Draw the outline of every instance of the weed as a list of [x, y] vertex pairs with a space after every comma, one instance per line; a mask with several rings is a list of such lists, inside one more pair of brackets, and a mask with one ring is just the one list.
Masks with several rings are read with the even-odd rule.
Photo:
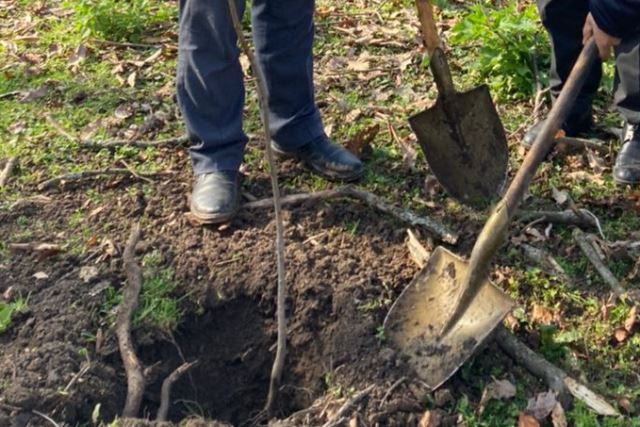
[[76, 28], [81, 34], [83, 38], [94, 36], [102, 37], [108, 40], [121, 41], [140, 41], [143, 32], [148, 32], [149, 28], [171, 21], [175, 10], [164, 5], [156, 6], [156, 2], [145, 0], [130, 0], [126, 1], [108, 0], [80, 0], [78, 1], [66, 1], [65, 6], [73, 9], [75, 13]]
[[16, 313], [20, 313], [26, 311], [28, 304], [28, 296], [25, 298], [20, 296], [10, 303], [7, 303], [0, 301], [0, 334], [4, 333], [8, 329], [11, 324], [12, 318]]
[[452, 28], [451, 42], [458, 46], [472, 46], [474, 55], [463, 55], [460, 59], [464, 67], [469, 70], [478, 81], [487, 81], [493, 93], [504, 99], [527, 99], [535, 93], [535, 66], [540, 70], [546, 69], [549, 59], [549, 48], [541, 27], [538, 23], [537, 10], [533, 3], [518, 9], [518, 1], [509, 1], [503, 8], [488, 8], [482, 3], [470, 7], [468, 12], [459, 23]]

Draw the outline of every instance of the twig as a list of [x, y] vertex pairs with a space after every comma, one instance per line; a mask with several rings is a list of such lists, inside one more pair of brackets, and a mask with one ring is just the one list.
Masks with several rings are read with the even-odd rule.
[[611, 289], [617, 297], [622, 297], [626, 292], [618, 280], [603, 262], [592, 244], [581, 230], [576, 228], [573, 233], [574, 239], [584, 254], [589, 260], [604, 281], [609, 285]]
[[511, 333], [503, 327], [499, 327], [496, 331], [495, 336], [496, 341], [503, 351], [537, 377], [543, 379], [551, 389], [562, 396], [566, 396], [568, 392], [574, 397], [584, 402], [587, 406], [600, 415], [611, 416], [620, 416], [619, 412], [601, 397], [585, 386], [576, 381], [559, 368], [548, 361], [521, 342]]
[[199, 362], [195, 361], [194, 362], [184, 363], [174, 370], [163, 382], [161, 389], [161, 402], [157, 413], [156, 422], [163, 422], [167, 420], [170, 402], [170, 395], [173, 384], [185, 373], [192, 367]]
[[[356, 189], [351, 186], [344, 186], [336, 189], [314, 192], [289, 195], [281, 198], [282, 205], [289, 205], [312, 201], [323, 200], [333, 198], [348, 197], [357, 199], [378, 210], [393, 216], [402, 221], [414, 226], [421, 226], [441, 240], [447, 243], [456, 244], [459, 236], [443, 224], [436, 221], [428, 217], [421, 216], [413, 212], [390, 204], [381, 198], [373, 194], [363, 190]], [[267, 207], [273, 200], [269, 198], [243, 204], [243, 209], [254, 209]]]
[[182, 136], [169, 138], [153, 141], [123, 140], [96, 141], [88, 140], [83, 140], [79, 141], [80, 147], [95, 149], [99, 150], [102, 149], [115, 149], [121, 147], [152, 148], [174, 147], [186, 144], [190, 140], [186, 134]]
[[554, 275], [562, 281], [567, 284], [571, 282], [570, 278], [559, 263], [555, 259], [551, 254], [544, 250], [528, 244], [523, 244], [521, 245], [525, 258], [538, 265], [545, 271]]
[[21, 91], [15, 90], [17, 91], [12, 91], [1, 94], [0, 95], [0, 99], [2, 99], [16, 96], [22, 94], [22, 91]]
[[343, 404], [336, 414], [328, 422], [323, 425], [323, 427], [335, 427], [346, 421], [346, 417], [351, 410], [356, 405], [362, 400], [369, 395], [375, 386], [371, 384], [370, 386], [359, 392], [354, 395], [353, 397]]
[[271, 179], [276, 227], [277, 288], [277, 305], [276, 309], [277, 319], [277, 348], [271, 374], [268, 396], [265, 408], [268, 415], [272, 413], [282, 375], [286, 350], [286, 321], [285, 306], [286, 294], [284, 248], [284, 227], [281, 209], [280, 194], [277, 171], [274, 155], [271, 146], [271, 137], [268, 113], [266, 81], [244, 36], [234, 0], [227, 0], [231, 18], [238, 40], [245, 54], [249, 60], [256, 79], [257, 96], [259, 104], [264, 133], [266, 153]]
[[109, 175], [113, 176], [122, 175], [130, 176], [141, 179], [144, 179], [151, 176], [166, 175], [167, 172], [154, 173], [150, 174], [144, 174], [137, 172], [135, 173], [131, 170], [124, 168], [110, 168], [112, 169], [93, 170], [70, 173], [60, 175], [42, 182], [37, 187], [39, 191], [47, 190], [63, 182], [74, 182], [105, 175]]
[[578, 150], [587, 148], [598, 152], [602, 154], [606, 154], [609, 152], [609, 148], [607, 144], [600, 140], [589, 139], [573, 137], [567, 137], [565, 136], [563, 137], [556, 138], [556, 145]]
[[520, 222], [528, 223], [532, 221], [540, 221], [553, 223], [579, 226], [584, 227], [597, 227], [597, 220], [585, 209], [580, 209], [580, 212], [584, 215], [577, 215], [573, 210], [557, 211], [518, 211], [515, 216]]
[[138, 300], [142, 285], [142, 270], [135, 260], [135, 248], [140, 236], [140, 224], [135, 224], [132, 229], [123, 254], [123, 265], [126, 276], [126, 283], [123, 293], [123, 298], [118, 308], [116, 324], [116, 332], [121, 356], [125, 368], [127, 379], [127, 394], [122, 416], [124, 418], [135, 418], [139, 411], [145, 387], [146, 380], [143, 373], [143, 367], [136, 354], [131, 335], [131, 319], [138, 305]]
[[127, 48], [144, 49], [157, 49], [163, 46], [162, 45], [152, 44], [135, 43], [125, 42], [119, 42], [106, 40], [92, 39], [91, 38], [91, 42], [110, 46]]
[[409, 229], [407, 229], [408, 240], [407, 241], [407, 246], [412, 257], [414, 262], [421, 268], [425, 265], [428, 260], [430, 254], [428, 250], [420, 243], [416, 235]]
[[12, 174], [15, 167], [17, 163], [17, 158], [15, 157], [8, 158], [0, 175], [0, 188], [4, 187], [7, 183]]
[[381, 400], [378, 406], [379, 409], [383, 409], [382, 408], [389, 397], [390, 397], [394, 390], [398, 388], [406, 379], [406, 377], [402, 377], [399, 379], [393, 384], [391, 386], [387, 391]]
[[73, 376], [69, 382], [65, 387], [62, 392], [68, 392], [79, 379], [90, 370], [92, 366], [91, 362], [85, 362], [82, 366], [80, 370]]
[[50, 114], [46, 114], [45, 116], [50, 125], [60, 134], [72, 142], [78, 142], [79, 138], [78, 137], [71, 134], [65, 129], [63, 128], [61, 124], [56, 121]]
[[45, 414], [36, 410], [31, 410], [32, 413], [42, 418], [50, 423], [55, 427], [60, 427], [60, 425], [51, 418]]
[[140, 180], [142, 180], [148, 183], [152, 183], [154, 182], [152, 179], [142, 176], [133, 169], [127, 162], [122, 159], [121, 158], [120, 162], [134, 177]]

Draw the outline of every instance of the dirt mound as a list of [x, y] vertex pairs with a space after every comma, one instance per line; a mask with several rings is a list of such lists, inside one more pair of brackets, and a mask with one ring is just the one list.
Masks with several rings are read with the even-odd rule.
[[[107, 286], [119, 290], [123, 280], [119, 254], [132, 222], [144, 214], [144, 236], [136, 254], [140, 257], [152, 251], [161, 254], [163, 265], [172, 268], [179, 287], [174, 296], [180, 298], [186, 313], [173, 338], [139, 329], [134, 335], [140, 357], [150, 369], [150, 379], [143, 404], [144, 414], [153, 418], [158, 407], [161, 381], [184, 360], [196, 360], [200, 363], [174, 385], [170, 418], [174, 422], [198, 415], [240, 425], [252, 420], [265, 404], [271, 366], [275, 352], [275, 294], [276, 272], [273, 244], [274, 226], [271, 211], [244, 212], [225, 230], [195, 227], [188, 220], [184, 181], [164, 182], [150, 198], [139, 192], [108, 192], [113, 183], [104, 183], [105, 199], [97, 205], [77, 191], [41, 206], [23, 206], [0, 214], [3, 233], [14, 236], [20, 227], [30, 227], [29, 241], [52, 241], [69, 232], [69, 218], [80, 211], [86, 220], [77, 226], [91, 240], [115, 242], [109, 257], [99, 244], [79, 256], [64, 250], [59, 255], [40, 259], [33, 253], [14, 253], [0, 271], [0, 293], [10, 288], [13, 295], [28, 295], [28, 310], [15, 316], [8, 331], [0, 336], [0, 377], [2, 392], [0, 419], [30, 418], [37, 424], [38, 417], [28, 411], [35, 409], [63, 422], [89, 423], [98, 404], [101, 418], [109, 421], [121, 411], [126, 390], [126, 380], [113, 335], [101, 310]], [[354, 202], [334, 201], [292, 208], [287, 213], [288, 353], [278, 413], [282, 418], [325, 399], [325, 411], [314, 416], [327, 418], [331, 403], [373, 383], [380, 387], [378, 394], [404, 374], [404, 365], [382, 341], [379, 331], [386, 309], [417, 271], [407, 258], [402, 228]], [[86, 265], [96, 266], [99, 273], [86, 282], [79, 277], [80, 268]], [[419, 399], [412, 397], [409, 407], [420, 411]], [[45, 272], [48, 278], [34, 278], [36, 272]], [[99, 206], [100, 212], [87, 219]]]

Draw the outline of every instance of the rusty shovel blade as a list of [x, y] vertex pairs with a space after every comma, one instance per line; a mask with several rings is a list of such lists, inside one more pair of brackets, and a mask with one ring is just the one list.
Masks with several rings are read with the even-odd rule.
[[437, 247], [426, 264], [410, 285], [406, 287], [390, 309], [383, 325], [385, 336], [402, 354], [407, 356], [409, 363], [420, 377], [433, 391], [456, 372], [459, 368], [489, 336], [511, 309], [514, 303], [510, 298], [487, 279], [482, 286], [474, 302], [447, 335], [441, 335], [441, 331], [450, 314], [468, 268], [466, 261], [442, 247]]
[[485, 208], [499, 197], [506, 180], [508, 161], [508, 148], [503, 126], [493, 103], [488, 87], [483, 85], [463, 93], [453, 92], [448, 94], [446, 99], [440, 95], [434, 106], [410, 118], [410, 124], [417, 138], [432, 172], [447, 192], [461, 202], [475, 208]]

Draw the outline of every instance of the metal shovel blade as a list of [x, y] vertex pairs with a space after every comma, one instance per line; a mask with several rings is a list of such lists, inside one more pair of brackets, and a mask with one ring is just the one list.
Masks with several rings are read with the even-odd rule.
[[476, 208], [484, 208], [498, 198], [506, 180], [508, 160], [508, 148], [503, 126], [494, 106], [488, 87], [484, 84], [467, 92], [461, 93], [454, 92], [448, 95], [446, 109], [441, 96], [433, 107], [410, 118], [410, 124], [424, 153], [430, 168], [445, 190], [453, 197], [463, 203]]
[[437, 247], [424, 267], [394, 303], [384, 322], [385, 335], [408, 359], [409, 364], [415, 369], [418, 375], [433, 391], [453, 375], [484, 341], [512, 308], [513, 301], [487, 279], [472, 304], [459, 321], [445, 336], [439, 336], [445, 321], [449, 318], [455, 298], [468, 267], [466, 261], [442, 247]]

